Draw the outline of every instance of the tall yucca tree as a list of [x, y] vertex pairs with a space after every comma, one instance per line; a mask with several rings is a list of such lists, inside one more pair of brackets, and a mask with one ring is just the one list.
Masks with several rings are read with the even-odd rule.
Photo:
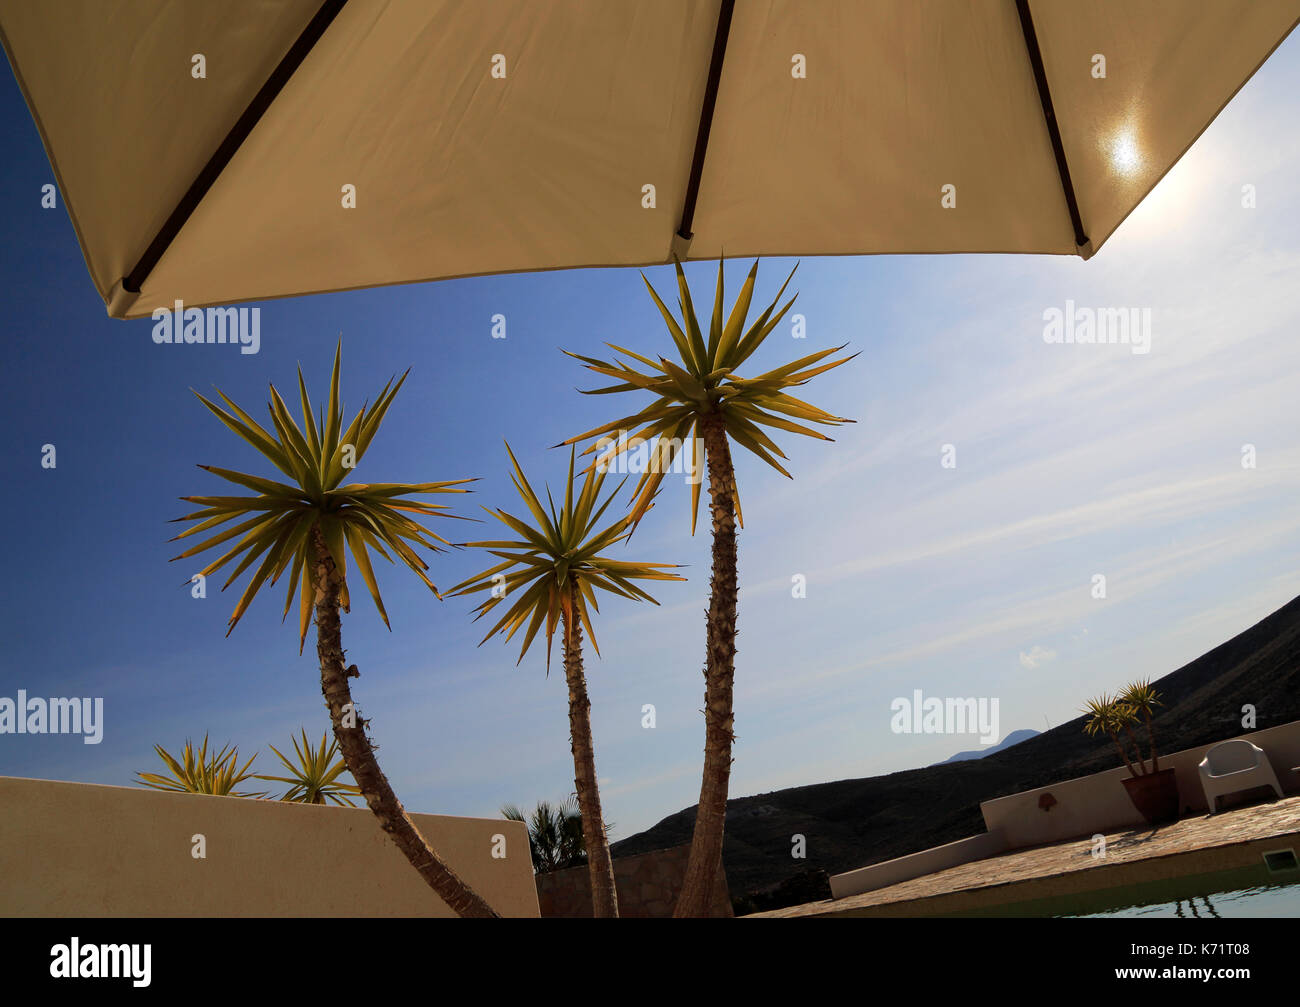
[[199, 466], [255, 495], [181, 497], [202, 508], [175, 520], [199, 522], [176, 539], [221, 529], [174, 559], [191, 557], [222, 544], [225, 551], [200, 572], [205, 576], [234, 563], [223, 590], [253, 564], [258, 563], [229, 620], [228, 636], [261, 588], [289, 572], [284, 618], [299, 595], [300, 654], [314, 610], [322, 689], [346, 764], [373, 813], [415, 869], [452, 910], [463, 916], [496, 916], [495, 912], [438, 857], [408, 817], [379, 766], [366, 730], [369, 722], [356, 715], [348, 680], [359, 675], [355, 665], [345, 667], [339, 610], [350, 611], [346, 550], [350, 553], [384, 623], [389, 624], [369, 555], [371, 549], [393, 563], [389, 550], [436, 595], [438, 591], [426, 573], [428, 566], [412, 546], [438, 551], [446, 542], [416, 520], [445, 513], [446, 506], [416, 499], [426, 495], [463, 492], [461, 480], [413, 484], [342, 482], [367, 451], [407, 374], [386, 384], [372, 407], [368, 401], [346, 426], [340, 394], [341, 341], [334, 359], [327, 404], [317, 421], [299, 368], [302, 426], [296, 422], [274, 384], [270, 388], [271, 430], [264, 427], [218, 390], [225, 409], [195, 392], [200, 401], [231, 430], [259, 452], [291, 481], [284, 482], [206, 465]]
[[790, 474], [777, 459], [786, 457], [764, 428], [832, 440], [804, 423], [832, 426], [853, 421], [830, 414], [788, 392], [853, 357], [830, 358], [845, 346], [824, 349], [748, 379], [736, 372], [764, 344], [796, 299], [777, 309], [793, 271], [772, 301], [753, 323], [746, 326], [758, 269], [755, 261], [730, 312], [724, 317], [723, 263], [720, 259], [713, 307], [706, 341], [681, 264], [676, 263], [681, 321], [674, 317], [643, 273], [643, 279], [668, 329], [678, 360], [645, 356], [612, 343], [606, 345], [633, 363], [617, 358], [610, 361], [569, 353], [595, 372], [618, 382], [585, 393], [649, 392], [654, 399], [642, 409], [562, 442], [567, 445], [598, 438], [583, 454], [599, 452], [592, 465], [606, 466], [619, 454], [651, 441], [656, 446], [635, 490], [632, 520], [640, 520], [676, 457], [689, 440], [691, 483], [691, 530], [694, 535], [699, 505], [702, 449], [707, 468], [713, 537], [705, 670], [706, 751], [700, 799], [686, 874], [675, 916], [706, 916], [721, 860], [733, 741], [733, 688], [737, 600], [736, 523], [743, 524], [730, 443], [749, 451], [789, 478]]
[[486, 509], [520, 538], [472, 542], [463, 545], [485, 549], [502, 561], [454, 587], [449, 595], [467, 595], [491, 590], [491, 595], [476, 607], [476, 621], [505, 603], [507, 609], [479, 644], [502, 632], [508, 642], [523, 625], [528, 624], [517, 663], [521, 662], [542, 626], [546, 626], [547, 674], [556, 624], [562, 626], [565, 675], [569, 693], [569, 715], [576, 790], [591, 881], [594, 916], [617, 917], [617, 892], [599, 795], [590, 720], [590, 703], [583, 669], [582, 634], [584, 626], [599, 657], [599, 650], [588, 609], [598, 612], [597, 591], [658, 604], [635, 580], [679, 581], [685, 579], [669, 572], [676, 564], [629, 562], [601, 554], [632, 534], [632, 515], [626, 515], [601, 530], [596, 529], [615, 494], [599, 502], [606, 473], [588, 469], [579, 495], [574, 497], [574, 450], [571, 454], [563, 504], [558, 511], [547, 488], [548, 513], [507, 445], [513, 471], [512, 480], [533, 518], [533, 525], [500, 509]]

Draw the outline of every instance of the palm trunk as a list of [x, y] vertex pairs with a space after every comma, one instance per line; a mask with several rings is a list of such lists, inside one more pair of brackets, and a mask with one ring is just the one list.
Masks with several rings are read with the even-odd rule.
[[1138, 764], [1141, 770], [1141, 775], [1146, 775], [1147, 771], [1146, 764], [1142, 756], [1140, 745], [1130, 726], [1125, 724], [1125, 732], [1133, 745]]
[[706, 638], [705, 695], [706, 743], [701, 792], [690, 853], [682, 888], [675, 910], [675, 917], [703, 917], [710, 913], [718, 870], [721, 865], [734, 732], [733, 690], [737, 602], [737, 557], [735, 503], [735, 478], [726, 433], [720, 416], [710, 417], [700, 423], [707, 463], [712, 524], [712, 568]]
[[1159, 767], [1157, 751], [1155, 741], [1151, 714], [1145, 716], [1152, 764], [1152, 772], [1159, 772]]
[[[365, 729], [368, 723], [356, 715], [348, 681], [356, 668], [345, 669], [339, 610], [340, 578], [318, 527], [311, 530], [315, 557], [315, 614], [322, 689], [345, 763], [382, 827], [433, 891], [460, 917], [497, 917], [497, 913], [447, 866], [429, 846], [405, 812], [377, 762]], [[345, 710], [351, 710], [354, 726], [344, 725]]]
[[1123, 761], [1129, 770], [1132, 777], [1136, 778], [1139, 774], [1133, 765], [1126, 752], [1122, 746], [1119, 739], [1118, 734], [1111, 732], [1109, 736], [1115, 745]]
[[614, 918], [618, 916], [618, 901], [611, 856], [599, 796], [590, 721], [590, 706], [583, 669], [581, 625], [576, 607], [577, 583], [570, 579], [570, 602], [568, 612], [562, 613], [564, 636], [564, 669], [569, 692], [569, 715], [576, 790], [581, 819], [591, 884], [593, 916], [597, 918]]

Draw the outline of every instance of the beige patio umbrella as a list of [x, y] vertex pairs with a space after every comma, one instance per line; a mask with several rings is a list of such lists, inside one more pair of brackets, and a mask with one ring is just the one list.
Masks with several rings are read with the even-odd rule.
[[114, 317], [140, 317], [177, 300], [197, 306], [469, 275], [576, 267], [654, 264], [682, 257], [899, 253], [1006, 252], [1092, 255], [1296, 25], [1300, 0], [653, 0], [326, 0], [224, 0], [219, 5], [160, 0], [0, 0], [2, 42], [39, 128], [96, 287]]

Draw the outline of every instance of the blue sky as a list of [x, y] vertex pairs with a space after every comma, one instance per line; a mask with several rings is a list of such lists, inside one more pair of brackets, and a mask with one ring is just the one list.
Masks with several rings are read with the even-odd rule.
[[[1161, 677], [1300, 595], [1299, 426], [1300, 222], [1300, 41], [1287, 41], [1095, 259], [1011, 256], [859, 257], [804, 260], [795, 281], [808, 338], [773, 337], [753, 363], [757, 370], [846, 340], [861, 356], [804, 389], [824, 409], [857, 419], [829, 444], [782, 436], [795, 482], [746, 457], [737, 461], [747, 526], [741, 536], [734, 796], [925, 765], [979, 744], [977, 737], [891, 733], [891, 700], [913, 695], [998, 698], [1002, 733], [1068, 721], [1087, 697], [1138, 676]], [[110, 321], [92, 286], [65, 211], [40, 209], [40, 188], [54, 178], [16, 86], [7, 73], [0, 85], [4, 339], [0, 341], [7, 575], [0, 583], [0, 695], [103, 696], [106, 734], [98, 747], [71, 736], [0, 736], [0, 774], [126, 785], [155, 764], [152, 748], [207, 734], [268, 756], [302, 725], [316, 736], [327, 726], [317, 667], [268, 596], [224, 639], [234, 592], [191, 599], [167, 521], [186, 511], [176, 497], [222, 486], [195, 463], [270, 473], [190, 395], [217, 386], [260, 415], [268, 381], [290, 386], [299, 361], [313, 390], [323, 388], [335, 339], [344, 338], [344, 396], [354, 409], [394, 372], [413, 371], [357, 478], [376, 481], [482, 478], [459, 512], [515, 503], [501, 440], [508, 437], [532, 479], [560, 483], [566, 458], [547, 446], [613, 417], [611, 400], [577, 395], [595, 383], [557, 347], [594, 355], [605, 339], [658, 352], [669, 340], [635, 270], [590, 270], [472, 279], [264, 303], [260, 354], [244, 356], [229, 346], [155, 346], [148, 321]], [[363, 673], [354, 687], [394, 786], [411, 811], [494, 817], [501, 805], [565, 797], [573, 788], [563, 676], [537, 647], [525, 661], [472, 625], [465, 598], [436, 602], [410, 574], [379, 564], [392, 634], [362, 596], [344, 623], [345, 645]], [[602, 800], [620, 838], [697, 801], [703, 742], [703, 621], [708, 579], [708, 527], [689, 537], [689, 490], [673, 482], [628, 548], [629, 557], [688, 564], [688, 583], [660, 586], [660, 609], [610, 600], [596, 625], [604, 657], [587, 661]], [[1043, 313], [1070, 300], [1081, 306], [1151, 308], [1152, 349], [1045, 344]], [[433, 576], [445, 588], [488, 564], [473, 552], [434, 557]], [[773, 296], [790, 263], [762, 264], [759, 295]], [[696, 264], [687, 273], [707, 293], [711, 267]], [[41, 445], [56, 445], [57, 469], [41, 469]], [[494, 314], [507, 316], [507, 339], [490, 338]], [[1242, 445], [1255, 445], [1257, 468], [1242, 468]], [[645, 703], [656, 705], [657, 727], [640, 726]], [[807, 577], [807, 597], [791, 597], [793, 575]], [[1091, 597], [1096, 573], [1107, 576], [1107, 598]], [[943, 444], [956, 447], [956, 468], [940, 465]], [[1256, 186], [1257, 207], [1241, 206], [1245, 184]], [[734, 289], [749, 263], [727, 268]]]

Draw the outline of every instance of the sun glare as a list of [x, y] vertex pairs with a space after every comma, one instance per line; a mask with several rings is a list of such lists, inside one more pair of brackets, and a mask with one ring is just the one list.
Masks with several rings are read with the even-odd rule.
[[1134, 132], [1131, 127], [1125, 127], [1111, 136], [1108, 146], [1108, 155], [1112, 168], [1116, 173], [1128, 177], [1136, 175], [1141, 169], [1143, 162], [1142, 154]]

